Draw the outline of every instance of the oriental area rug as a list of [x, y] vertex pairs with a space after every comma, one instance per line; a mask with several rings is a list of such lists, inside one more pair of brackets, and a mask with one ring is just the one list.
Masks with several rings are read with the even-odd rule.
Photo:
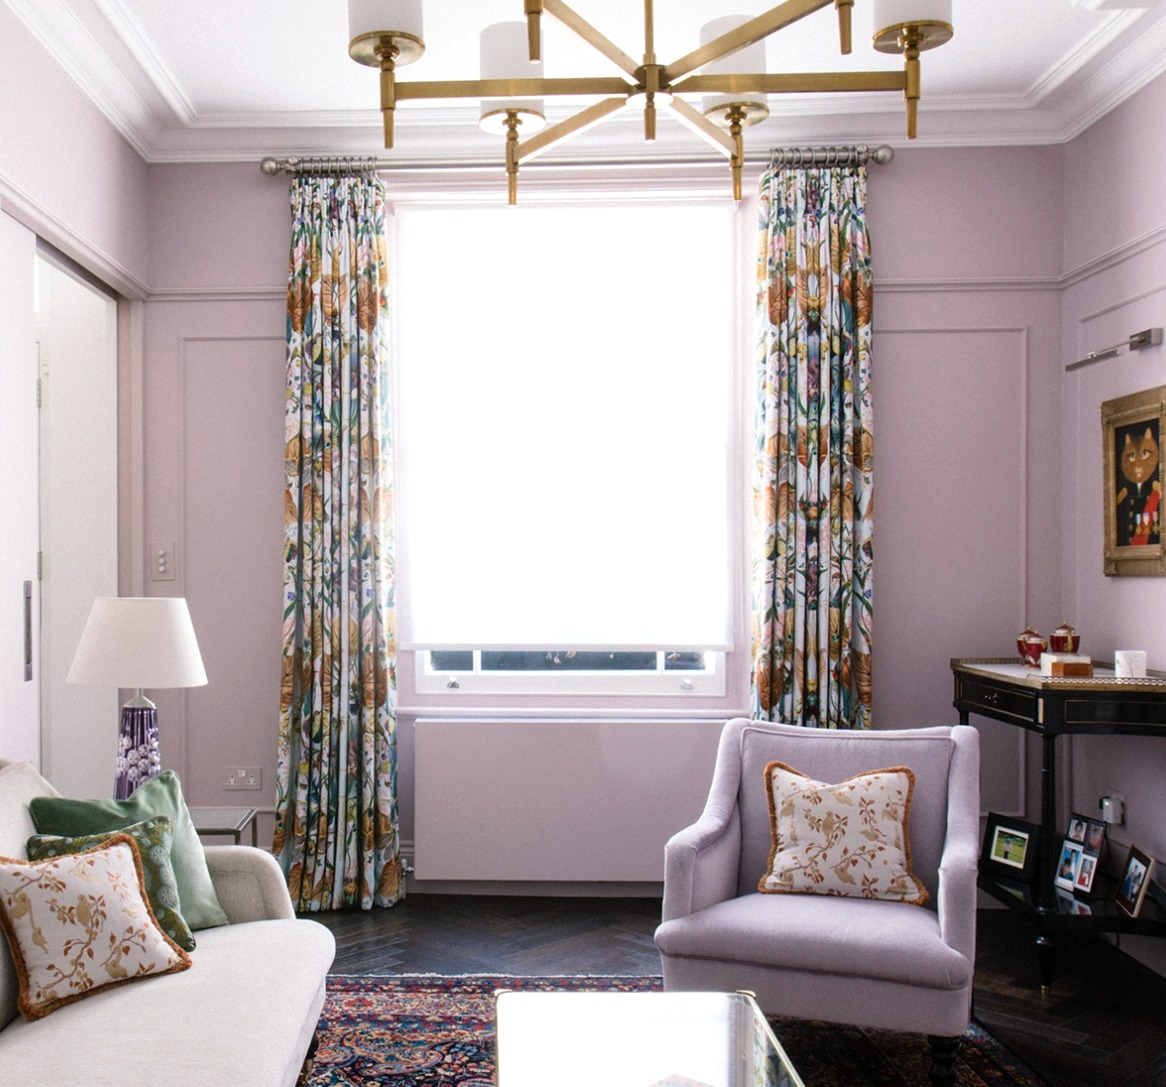
[[[494, 994], [497, 989], [552, 991], [658, 991], [660, 978], [612, 977], [520, 977], [501, 975], [440, 976], [436, 975], [330, 976], [319, 1032], [320, 1045], [310, 1083], [314, 1087], [494, 1087]], [[807, 1087], [928, 1087], [928, 1044], [922, 1036], [778, 1019], [774, 1030]], [[1044, 1082], [980, 1027], [971, 1025], [963, 1037], [956, 1065], [959, 1087], [1047, 1087]], [[589, 1040], [580, 1036], [578, 1045], [585, 1047]]]

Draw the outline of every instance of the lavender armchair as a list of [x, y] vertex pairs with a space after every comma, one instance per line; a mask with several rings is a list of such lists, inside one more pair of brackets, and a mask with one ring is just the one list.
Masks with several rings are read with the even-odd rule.
[[[733, 719], [723, 729], [710, 793], [699, 821], [673, 836], [666, 846], [663, 921], [656, 932], [666, 990], [751, 990], [767, 1014], [928, 1034], [932, 1043], [932, 1083], [953, 1084], [956, 1043], [970, 1020], [975, 949], [976, 874], [979, 849], [979, 734], [969, 725], [894, 731], [827, 731]], [[911, 767], [916, 779], [909, 826], [912, 868], [931, 894], [927, 906], [820, 895], [757, 893], [757, 884], [767, 865], [771, 834], [763, 768], [777, 759], [821, 781], [836, 782], [862, 772], [894, 766]]]

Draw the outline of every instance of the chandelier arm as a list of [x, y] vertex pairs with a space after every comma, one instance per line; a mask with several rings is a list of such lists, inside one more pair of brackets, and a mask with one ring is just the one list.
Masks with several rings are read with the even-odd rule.
[[722, 74], [691, 76], [671, 86], [671, 93], [708, 93], [729, 94], [750, 92], [772, 94], [845, 92], [864, 91], [906, 91], [908, 83], [905, 71], [888, 72], [842, 72], [775, 74]]
[[525, 0], [525, 13], [527, 21], [528, 45], [528, 53], [530, 61], [534, 63], [541, 60], [541, 17], [543, 13], [543, 0]]
[[634, 60], [620, 49], [609, 39], [580, 16], [561, 0], [543, 0], [543, 11], [552, 15], [576, 34], [618, 66], [623, 71], [634, 79], [639, 66]]
[[785, 2], [727, 32], [670, 64], [664, 66], [663, 81], [666, 87], [678, 79], [718, 58], [763, 39], [775, 32], [831, 4], [834, 0], [787, 0]]
[[837, 11], [839, 30], [840, 51], [844, 56], [852, 53], [852, 11], [854, 0], [834, 0]]
[[395, 89], [397, 100], [497, 98], [517, 97], [524, 98], [582, 95], [590, 96], [619, 94], [630, 95], [637, 92], [637, 87], [618, 77], [582, 77], [547, 79], [508, 79], [398, 82]]
[[737, 151], [734, 139], [724, 130], [709, 120], [698, 110], [682, 99], [674, 95], [669, 95], [666, 100], [666, 104], [680, 122], [718, 151], [731, 158]]
[[629, 98], [620, 97], [605, 99], [554, 125], [548, 127], [518, 145], [515, 155], [517, 161], [534, 158], [548, 150], [553, 146], [585, 131], [608, 116], [626, 107]]

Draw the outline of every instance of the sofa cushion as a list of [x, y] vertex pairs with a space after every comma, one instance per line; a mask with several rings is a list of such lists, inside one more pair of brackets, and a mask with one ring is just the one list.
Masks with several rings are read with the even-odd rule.
[[309, 1046], [323, 1002], [325, 978], [336, 948], [330, 931], [318, 922], [294, 919], [233, 924], [199, 933], [195, 965], [188, 971], [105, 992], [66, 1007], [43, 1021], [17, 1020], [0, 1033], [0, 1078], [7, 1087], [85, 1083], [85, 1087], [157, 1087], [161, 1084], [189, 1087], [291, 1087]]
[[177, 882], [182, 914], [191, 929], [195, 930], [227, 924], [228, 920], [217, 899], [207, 867], [203, 849], [183, 798], [178, 775], [169, 770], [142, 784], [127, 800], [86, 800], [57, 797], [36, 797], [29, 806], [38, 833], [72, 837], [116, 831], [156, 815], [165, 815], [171, 820], [174, 836], [171, 858]]
[[763, 893], [805, 893], [900, 901], [922, 906], [928, 900], [928, 892], [911, 871], [908, 823], [915, 777], [908, 767], [896, 767], [866, 772], [834, 784], [817, 781], [778, 760], [766, 765], [765, 777], [770, 818], [771, 844], [768, 866], [757, 887]]
[[[0, 760], [0, 855], [23, 859], [26, 855], [25, 845], [29, 836], [36, 832], [28, 809], [32, 797], [60, 795], [28, 762], [11, 762]], [[15, 967], [5, 941], [0, 939], [0, 1029], [17, 1017], [18, 982]]]
[[724, 901], [690, 915], [665, 922], [656, 930], [656, 941], [663, 955], [775, 967], [817, 973], [875, 979], [943, 990], [954, 990], [970, 983], [973, 963], [943, 941], [935, 912], [903, 903], [825, 896], [750, 894]]
[[154, 975], [188, 970], [192, 960], [157, 928], [145, 893], [140, 858], [133, 837], [121, 833], [89, 851], [36, 862], [0, 857], [0, 921], [20, 978], [19, 1009], [27, 1019], [38, 1019], [104, 988], [118, 986]]
[[[180, 902], [171, 857], [173, 835], [170, 820], [165, 816], [157, 816], [125, 828], [122, 832], [133, 838], [137, 846], [144, 879], [144, 887], [158, 925], [178, 946], [187, 951], [193, 950], [196, 942], [180, 910]], [[112, 836], [106, 833], [71, 838], [48, 835], [32, 835], [27, 842], [27, 855], [30, 860], [41, 860], [56, 856], [79, 853], [105, 843]]]

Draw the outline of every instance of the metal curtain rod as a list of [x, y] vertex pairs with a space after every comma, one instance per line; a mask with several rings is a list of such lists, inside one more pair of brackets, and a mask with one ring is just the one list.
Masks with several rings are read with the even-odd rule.
[[773, 148], [770, 154], [769, 168], [783, 167], [864, 165], [870, 162], [880, 165], [890, 164], [894, 157], [894, 151], [889, 145], [882, 145], [873, 149], [863, 144], [853, 146], [789, 148]]
[[317, 176], [367, 175], [375, 173], [379, 169], [378, 160], [374, 157], [338, 156], [320, 156], [303, 158], [292, 156], [282, 160], [268, 155], [260, 163], [261, 171], [267, 176], [274, 176], [282, 172], [290, 173], [300, 176], [306, 175]]
[[[401, 163], [385, 157], [319, 156], [279, 158], [267, 155], [260, 163], [261, 171], [271, 178], [281, 173], [324, 176], [352, 173], [362, 174], [390, 170], [406, 172], [441, 169], [474, 170], [498, 169], [497, 161], [456, 163], [423, 162]], [[895, 152], [886, 144], [872, 149], [864, 144], [849, 147], [791, 148], [775, 148], [767, 154], [745, 155], [746, 163], [771, 166], [850, 165], [873, 163], [884, 165], [892, 161]], [[705, 159], [677, 158], [676, 159], [616, 160], [588, 163], [572, 162], [570, 167], [589, 165], [597, 167], [624, 166], [698, 166], [707, 164]], [[552, 167], [560, 164], [545, 162], [532, 165]]]

